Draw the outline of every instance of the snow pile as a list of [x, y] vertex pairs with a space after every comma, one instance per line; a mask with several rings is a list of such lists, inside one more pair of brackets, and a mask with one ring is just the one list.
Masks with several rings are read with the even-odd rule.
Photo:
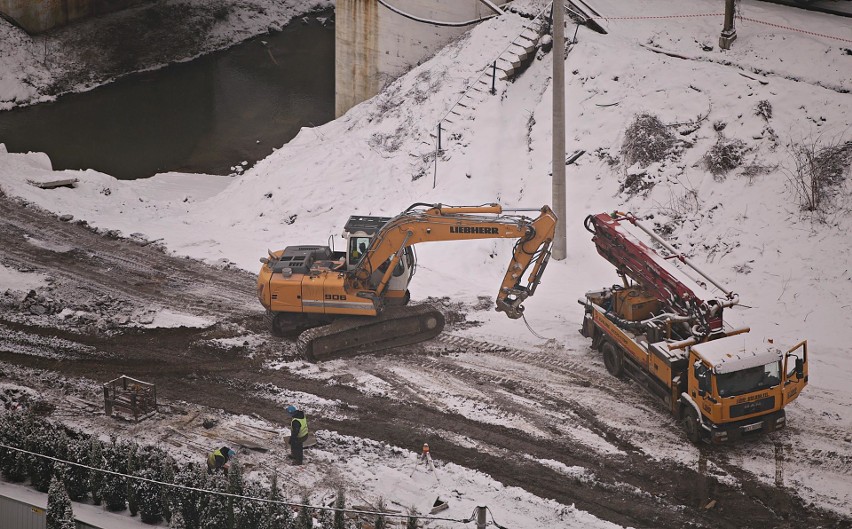
[[0, 290], [4, 295], [7, 294], [26, 292], [32, 289], [38, 288], [44, 285], [47, 279], [45, 275], [39, 273], [18, 271], [18, 270], [0, 265]]

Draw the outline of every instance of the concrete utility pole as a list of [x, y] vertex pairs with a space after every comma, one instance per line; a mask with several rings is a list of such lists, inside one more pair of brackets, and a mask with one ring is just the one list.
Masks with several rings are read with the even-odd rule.
[[734, 25], [735, 5], [735, 0], [726, 0], [725, 5], [725, 14], [723, 30], [722, 30], [719, 42], [720, 48], [726, 50], [730, 49], [733, 42], [737, 37]]
[[557, 260], [563, 260], [567, 257], [566, 224], [565, 133], [565, 77], [564, 73], [565, 49], [564, 22], [564, 0], [555, 0], [552, 5], [553, 39], [553, 117], [552, 146], [552, 195], [553, 209], [558, 219], [553, 244], [552, 257]]
[[486, 513], [487, 511], [485, 506], [476, 506], [476, 529], [486, 529], [487, 525]]

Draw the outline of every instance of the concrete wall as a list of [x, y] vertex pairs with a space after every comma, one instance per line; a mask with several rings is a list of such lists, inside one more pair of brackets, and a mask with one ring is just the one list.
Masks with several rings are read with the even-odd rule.
[[38, 33], [67, 24], [75, 20], [119, 10], [151, 0], [0, 0], [0, 15], [10, 20], [31, 34]]
[[44, 508], [3, 496], [0, 496], [0, 519], [2, 527], [6, 527], [20, 529], [45, 529], [46, 525], [46, 512]]
[[[336, 83], [335, 117], [343, 115], [348, 109], [378, 93], [384, 86], [433, 53], [474, 26], [456, 27], [444, 27], [420, 23], [401, 16], [382, 5], [376, 0], [336, 0], [336, 35], [335, 64]], [[462, 22], [490, 16], [494, 12], [479, 0], [384, 0], [390, 5], [404, 12], [420, 18], [445, 22]], [[496, 0], [494, 4], [501, 5], [506, 0]]]
[[[0, 479], [0, 529], [46, 529], [46, 519], [47, 494], [38, 492], [20, 484], [4, 482]], [[79, 503], [72, 503], [76, 529], [148, 529], [152, 527], [139, 521], [138, 517], [132, 518], [124, 513], [113, 513], [106, 511], [103, 507]]]

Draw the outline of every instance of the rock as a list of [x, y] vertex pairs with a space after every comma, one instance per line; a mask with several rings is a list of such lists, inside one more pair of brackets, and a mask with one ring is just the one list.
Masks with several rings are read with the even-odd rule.
[[65, 222], [69, 222], [73, 220], [74, 219], [73, 215], [68, 214], [64, 214], [59, 217], [59, 220]]
[[30, 313], [34, 314], [35, 315], [42, 315], [47, 314], [48, 310], [45, 306], [37, 304], [30, 306]]
[[218, 421], [212, 418], [204, 418], [202, 422], [202, 426], [206, 429], [208, 429], [212, 428], [218, 424]]

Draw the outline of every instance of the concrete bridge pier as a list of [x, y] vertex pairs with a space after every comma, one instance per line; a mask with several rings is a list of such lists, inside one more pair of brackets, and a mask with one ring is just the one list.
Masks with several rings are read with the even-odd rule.
[[335, 19], [335, 73], [336, 79], [335, 116], [339, 117], [355, 105], [378, 94], [382, 88], [433, 53], [473, 27], [478, 21], [495, 15], [496, 5], [505, 4], [505, 0], [337, 0]]

